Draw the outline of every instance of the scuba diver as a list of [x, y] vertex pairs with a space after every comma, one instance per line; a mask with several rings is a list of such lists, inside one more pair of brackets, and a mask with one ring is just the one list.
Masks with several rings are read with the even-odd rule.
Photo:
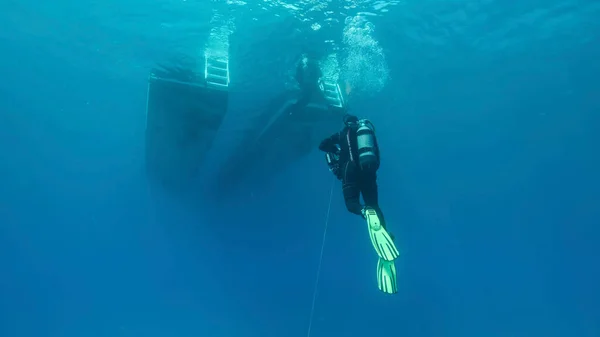
[[316, 58], [310, 57], [306, 54], [303, 54], [297, 65], [296, 70], [295, 78], [300, 88], [300, 95], [296, 104], [298, 108], [304, 107], [315, 98], [315, 94], [321, 95], [321, 91], [319, 86], [322, 75], [322, 73]]
[[[346, 208], [352, 213], [359, 215], [367, 222], [369, 234], [373, 246], [379, 257], [377, 272], [378, 287], [383, 292], [391, 294], [397, 293], [395, 259], [400, 255], [393, 241], [393, 236], [387, 232], [386, 225], [383, 214], [378, 204], [378, 188], [376, 180], [376, 173], [380, 164], [380, 155], [373, 124], [364, 118], [360, 120], [355, 116], [346, 113], [344, 117], [344, 126], [342, 130], [323, 140], [319, 146], [320, 151], [326, 152], [326, 160], [331, 172], [342, 182], [342, 189]], [[364, 207], [360, 201], [361, 193], [364, 201]]]

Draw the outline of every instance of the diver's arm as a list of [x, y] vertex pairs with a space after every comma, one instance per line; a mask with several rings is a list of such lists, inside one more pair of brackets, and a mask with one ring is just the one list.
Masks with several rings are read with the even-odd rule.
[[338, 147], [337, 146], [340, 142], [340, 134], [336, 133], [331, 136], [321, 141], [320, 146], [319, 144], [319, 149], [324, 152], [329, 152], [334, 153], [338, 151]]

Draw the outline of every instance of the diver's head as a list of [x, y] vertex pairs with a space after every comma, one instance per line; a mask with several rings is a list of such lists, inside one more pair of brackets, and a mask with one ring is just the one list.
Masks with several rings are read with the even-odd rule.
[[349, 114], [345, 114], [343, 118], [343, 121], [344, 125], [348, 127], [357, 125], [359, 121], [359, 120], [356, 116]]

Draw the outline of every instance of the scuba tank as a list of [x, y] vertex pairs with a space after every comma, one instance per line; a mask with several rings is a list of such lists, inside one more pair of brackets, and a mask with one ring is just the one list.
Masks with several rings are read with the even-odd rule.
[[372, 123], [368, 119], [363, 119], [358, 122], [357, 137], [357, 148], [359, 156], [358, 162], [362, 170], [375, 171], [379, 168], [380, 163], [379, 151], [375, 134], [375, 129]]

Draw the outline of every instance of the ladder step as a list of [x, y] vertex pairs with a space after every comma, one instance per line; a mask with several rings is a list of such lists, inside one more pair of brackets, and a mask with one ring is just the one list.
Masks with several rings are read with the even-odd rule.
[[219, 78], [226, 79], [228, 78], [227, 74], [217, 74], [208, 72], [206, 75], [206, 78]]
[[328, 102], [333, 106], [338, 107], [343, 107], [343, 100], [341, 95], [340, 89], [336, 82], [323, 81], [323, 95]]
[[225, 76], [217, 76], [209, 75], [205, 78], [208, 80], [222, 81], [225, 82], [227, 81], [227, 77]]
[[227, 87], [227, 84], [223, 83], [213, 82], [206, 82], [206, 84], [217, 87], [225, 87], [223, 88]]
[[228, 87], [229, 83], [229, 69], [227, 60], [206, 57], [205, 66], [205, 76], [206, 84], [210, 86], [223, 87]]
[[224, 60], [217, 59], [215, 58], [209, 58], [211, 57], [207, 58], [207, 62], [213, 64], [218, 64], [222, 65], [226, 67], [228, 65], [228, 61]]
[[223, 71], [228, 71], [228, 67], [218, 66], [210, 64], [206, 64], [208, 65], [206, 67], [210, 69], [215, 69]]
[[219, 65], [215, 65], [208, 63], [207, 66], [208, 68], [217, 69], [228, 70], [228, 67], [226, 66]]
[[210, 81], [206, 82], [208, 84], [206, 85], [212, 86], [223, 87], [227, 87], [228, 85], [227, 83], [221, 82], [215, 82]]
[[223, 76], [227, 76], [228, 72], [228, 70], [226, 69], [213, 68], [209, 67], [208, 69], [207, 67], [207, 73], [212, 74]]

